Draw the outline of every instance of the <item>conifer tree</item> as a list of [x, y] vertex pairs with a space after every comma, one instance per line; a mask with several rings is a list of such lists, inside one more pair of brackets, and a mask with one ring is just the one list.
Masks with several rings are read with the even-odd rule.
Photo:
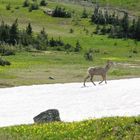
[[99, 7], [98, 4], [95, 8], [94, 12], [91, 18], [91, 21], [94, 23], [98, 23], [98, 15], [99, 11]]
[[81, 18], [87, 18], [88, 16], [88, 14], [85, 8], [83, 9], [85, 10], [83, 10]]
[[140, 40], [140, 17], [139, 17], [136, 24], [136, 32], [135, 35], [137, 36], [135, 36], [137, 40]]
[[123, 30], [124, 37], [127, 37], [128, 36], [129, 24], [128, 13], [124, 13], [124, 16], [121, 23], [121, 26]]
[[4, 21], [2, 21], [0, 27], [0, 42], [3, 43], [7, 43], [9, 39], [10, 35], [9, 34], [10, 27], [6, 24], [5, 25]]
[[32, 34], [32, 27], [30, 22], [26, 28], [26, 33], [31, 36]]
[[29, 0], [25, 0], [23, 3], [23, 7], [29, 7], [30, 3]]
[[132, 24], [129, 29], [129, 37], [134, 39], [136, 35], [136, 23], [135, 19], [133, 19]]
[[18, 19], [16, 19], [14, 23], [12, 25], [10, 29], [10, 44], [13, 44], [14, 45], [18, 43], [19, 36], [18, 25]]
[[81, 50], [81, 46], [78, 40], [77, 39], [75, 50], [75, 52], [79, 52]]

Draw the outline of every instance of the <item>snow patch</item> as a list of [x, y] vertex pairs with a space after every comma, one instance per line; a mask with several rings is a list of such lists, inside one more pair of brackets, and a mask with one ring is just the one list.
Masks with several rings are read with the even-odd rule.
[[82, 86], [83, 83], [77, 83], [55, 84], [37, 85], [29, 86], [25, 86], [9, 88], [0, 89], [0, 127], [4, 126], [24, 124], [28, 124], [33, 123], [33, 117], [39, 114], [39, 113], [48, 109], [58, 109], [60, 113], [61, 120], [66, 122], [79, 121], [91, 118], [97, 118], [115, 116], [135, 116], [140, 115], [140, 78], [135, 78], [133, 79], [111, 80], [107, 84], [103, 84], [95, 86], [90, 83], [86, 83], [87, 87]]

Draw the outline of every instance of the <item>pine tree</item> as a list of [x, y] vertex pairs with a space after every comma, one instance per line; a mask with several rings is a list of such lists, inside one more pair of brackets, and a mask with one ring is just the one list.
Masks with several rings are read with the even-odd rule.
[[129, 29], [129, 37], [134, 39], [136, 35], [136, 23], [135, 19], [133, 19], [132, 24]]
[[109, 18], [108, 11], [106, 9], [104, 16], [106, 25], [107, 24], [109, 23]]
[[26, 33], [31, 36], [32, 34], [32, 27], [30, 23], [29, 23], [27, 27], [26, 28]]
[[18, 43], [19, 37], [18, 24], [18, 19], [16, 19], [14, 23], [12, 25], [10, 29], [10, 42], [9, 43], [14, 45]]
[[98, 23], [98, 16], [99, 10], [99, 6], [96, 6], [94, 12], [94, 13], [91, 18], [91, 21], [94, 23]]
[[23, 7], [29, 7], [30, 3], [29, 0], [25, 0], [23, 3]]
[[48, 44], [48, 37], [46, 33], [44, 28], [43, 28], [38, 35], [35, 41], [35, 44], [34, 45], [36, 49], [41, 50], [47, 50]]
[[98, 23], [95, 30], [95, 34], [99, 34], [100, 32], [100, 27]]
[[75, 50], [75, 52], [79, 52], [81, 50], [81, 46], [78, 40], [77, 39]]
[[140, 40], [140, 17], [139, 17], [136, 24], [136, 32], [135, 35], [137, 36], [135, 36], [137, 40]]
[[10, 37], [9, 33], [10, 29], [10, 28], [6, 23], [5, 25], [4, 21], [2, 21], [0, 27], [0, 42], [3, 43], [7, 43]]
[[121, 23], [121, 26], [123, 30], [124, 37], [127, 37], [128, 36], [129, 24], [128, 13], [124, 13], [124, 16]]
[[85, 8], [84, 8], [81, 18], [88, 18], [88, 14]]
[[41, 0], [40, 2], [40, 6], [47, 6], [47, 4], [46, 0]]

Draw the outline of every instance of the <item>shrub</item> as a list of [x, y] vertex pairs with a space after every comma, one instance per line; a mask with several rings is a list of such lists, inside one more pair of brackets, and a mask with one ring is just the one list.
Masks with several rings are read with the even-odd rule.
[[84, 8], [81, 18], [88, 18], [88, 14], [85, 8]]
[[18, 6], [16, 6], [15, 9], [17, 9], [17, 10], [21, 8]]
[[10, 2], [7, 6], [6, 4], [6, 10], [11, 10], [11, 6]]
[[6, 51], [2, 53], [2, 57], [3, 56], [15, 55], [15, 51], [11, 50], [4, 50]]
[[0, 65], [3, 66], [7, 65], [11, 65], [12, 64], [8, 61], [1, 58], [0, 59]]
[[45, 0], [41, 0], [40, 5], [41, 6], [47, 6], [47, 2]]
[[51, 47], [60, 46], [64, 46], [64, 42], [59, 38], [59, 40], [54, 40], [53, 37], [52, 37], [49, 42], [49, 46]]
[[33, 10], [38, 10], [39, 8], [39, 6], [37, 2], [33, 2], [35, 3], [30, 4], [29, 11], [30, 12]]
[[82, 49], [80, 44], [78, 40], [76, 43], [76, 46], [74, 50], [76, 52], [80, 52], [81, 50]]
[[25, 0], [23, 3], [23, 7], [29, 7], [30, 3], [29, 4], [29, 0]]
[[90, 49], [84, 54], [85, 59], [89, 61], [92, 61], [93, 59], [93, 51], [94, 50]]
[[73, 33], [75, 31], [71, 28], [69, 32], [69, 33]]
[[72, 47], [73, 49], [72, 44], [71, 46], [68, 42], [66, 45], [65, 43], [64, 49], [67, 51], [72, 51]]
[[71, 17], [71, 13], [70, 12], [65, 10], [65, 8], [59, 7], [57, 5], [52, 15], [54, 17], [59, 17], [66, 18], [70, 18]]
[[15, 55], [15, 51], [16, 49], [12, 46], [5, 44], [1, 45], [0, 46], [0, 52], [2, 56], [4, 56]]

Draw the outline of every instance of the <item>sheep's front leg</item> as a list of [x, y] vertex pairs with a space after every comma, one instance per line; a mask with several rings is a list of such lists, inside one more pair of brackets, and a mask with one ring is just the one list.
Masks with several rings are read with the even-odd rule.
[[85, 77], [83, 85], [86, 86], [85, 84], [86, 80], [90, 77], [89, 75]]
[[101, 84], [104, 80], [106, 84], [107, 83], [106, 80], [106, 76], [104, 75], [102, 75], [103, 80], [100, 82], [98, 83]]

